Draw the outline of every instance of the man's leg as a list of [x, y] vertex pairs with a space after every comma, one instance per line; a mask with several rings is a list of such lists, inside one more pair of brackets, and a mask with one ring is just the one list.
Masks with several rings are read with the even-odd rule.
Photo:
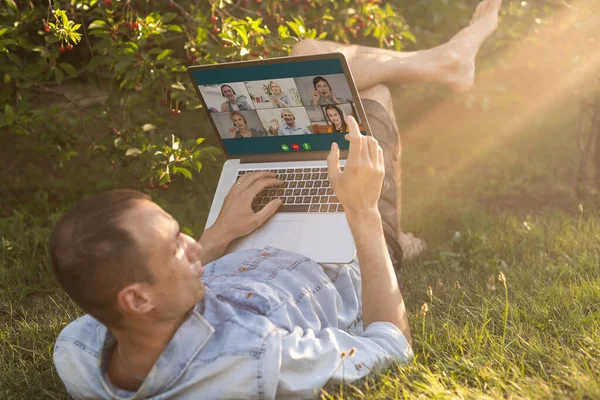
[[333, 42], [313, 40], [304, 40], [300, 42], [293, 48], [291, 55], [300, 55], [339, 52], [343, 53], [348, 60], [359, 91], [381, 84], [389, 86], [413, 83], [437, 83], [446, 85], [457, 91], [467, 90], [473, 85], [475, 57], [483, 41], [496, 30], [498, 22], [498, 16], [501, 0], [483, 0], [477, 7], [469, 26], [461, 31], [448, 42], [440, 46], [427, 50], [412, 52], [404, 52], [353, 45], [344, 45]]
[[388, 231], [393, 234], [401, 246], [403, 259], [409, 259], [421, 253], [425, 248], [425, 242], [409, 233], [402, 232], [401, 217], [401, 150], [400, 137], [397, 131], [397, 125], [390, 90], [384, 84], [380, 84], [359, 92], [360, 96], [363, 101], [372, 131], [384, 151], [384, 157], [386, 173], [379, 206], [384, 222], [384, 231]]

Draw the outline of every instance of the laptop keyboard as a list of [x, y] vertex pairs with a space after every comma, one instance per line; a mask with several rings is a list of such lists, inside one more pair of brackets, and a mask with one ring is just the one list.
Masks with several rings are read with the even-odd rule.
[[279, 198], [283, 200], [283, 204], [278, 210], [278, 212], [296, 212], [325, 213], [344, 212], [343, 207], [336, 196], [328, 179], [327, 167], [316, 167], [312, 168], [263, 169], [243, 170], [238, 171], [238, 178], [248, 173], [261, 171], [269, 171], [275, 173], [278, 179], [285, 181], [282, 186], [266, 188], [257, 195], [252, 204], [253, 211], [257, 212], [272, 200]]

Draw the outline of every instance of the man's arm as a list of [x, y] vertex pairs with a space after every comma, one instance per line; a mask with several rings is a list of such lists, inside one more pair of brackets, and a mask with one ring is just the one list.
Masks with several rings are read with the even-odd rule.
[[361, 135], [355, 119], [349, 115], [346, 119], [350, 132], [346, 137], [350, 142], [349, 154], [343, 173], [339, 167], [339, 150], [337, 143], [333, 143], [328, 162], [330, 180], [336, 194], [344, 206], [347, 218], [356, 243], [361, 272], [362, 290], [363, 322], [365, 330], [373, 322], [388, 322], [394, 324], [405, 336], [410, 344], [411, 338], [405, 307], [394, 270], [385, 243], [381, 218], [377, 205], [385, 173], [384, 166], [383, 153], [377, 142], [373, 137]]
[[257, 172], [244, 175], [233, 185], [225, 199], [217, 220], [212, 226], [204, 231], [198, 242], [202, 247], [201, 262], [205, 265], [222, 256], [227, 246], [234, 240], [250, 233], [259, 227], [270, 217], [275, 213], [282, 203], [280, 199], [273, 200], [255, 214], [251, 205], [254, 199], [264, 188], [282, 185], [283, 181], [276, 179], [276, 174], [269, 172]]

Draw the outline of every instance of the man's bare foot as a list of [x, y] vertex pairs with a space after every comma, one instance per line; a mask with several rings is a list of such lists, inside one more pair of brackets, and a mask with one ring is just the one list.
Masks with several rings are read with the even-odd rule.
[[408, 233], [400, 232], [399, 242], [403, 253], [403, 260], [407, 260], [417, 256], [426, 249], [426, 243], [422, 239], [415, 237], [412, 233]]
[[442, 71], [437, 71], [444, 83], [456, 91], [464, 91], [470, 89], [474, 83], [475, 71], [475, 58], [480, 47], [485, 40], [497, 29], [498, 23], [498, 16], [502, 0], [484, 0], [479, 3], [474, 13], [469, 26], [465, 28], [455, 35], [450, 41], [439, 47], [431, 50], [438, 51], [436, 55], [441, 61], [439, 66]]

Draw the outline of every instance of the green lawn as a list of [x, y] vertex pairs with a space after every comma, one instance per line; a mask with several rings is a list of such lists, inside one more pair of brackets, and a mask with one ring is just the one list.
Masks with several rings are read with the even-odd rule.
[[[434, 115], [426, 113], [413, 121], [403, 138], [405, 228], [428, 241], [428, 251], [405, 265], [401, 277], [413, 335], [415, 360], [410, 366], [396, 366], [382, 376], [342, 388], [328, 388], [326, 396], [361, 398], [600, 398], [600, 335], [600, 280], [598, 270], [600, 235], [599, 213], [591, 203], [580, 206], [573, 192], [579, 157], [576, 145], [575, 122], [572, 112], [546, 110], [535, 120], [505, 130], [506, 121], [516, 117], [513, 109], [493, 114], [478, 113], [453, 106]], [[60, 329], [80, 313], [54, 284], [45, 250], [50, 227], [62, 208], [79, 195], [69, 192], [61, 197], [52, 182], [42, 190], [10, 195], [14, 212], [5, 212], [0, 222], [0, 398], [65, 398], [65, 392], [52, 366], [52, 345]], [[211, 184], [206, 182], [204, 191], [195, 180], [186, 188], [179, 205], [167, 208], [186, 226], [199, 233]], [[497, 279], [502, 272], [506, 282]]]

